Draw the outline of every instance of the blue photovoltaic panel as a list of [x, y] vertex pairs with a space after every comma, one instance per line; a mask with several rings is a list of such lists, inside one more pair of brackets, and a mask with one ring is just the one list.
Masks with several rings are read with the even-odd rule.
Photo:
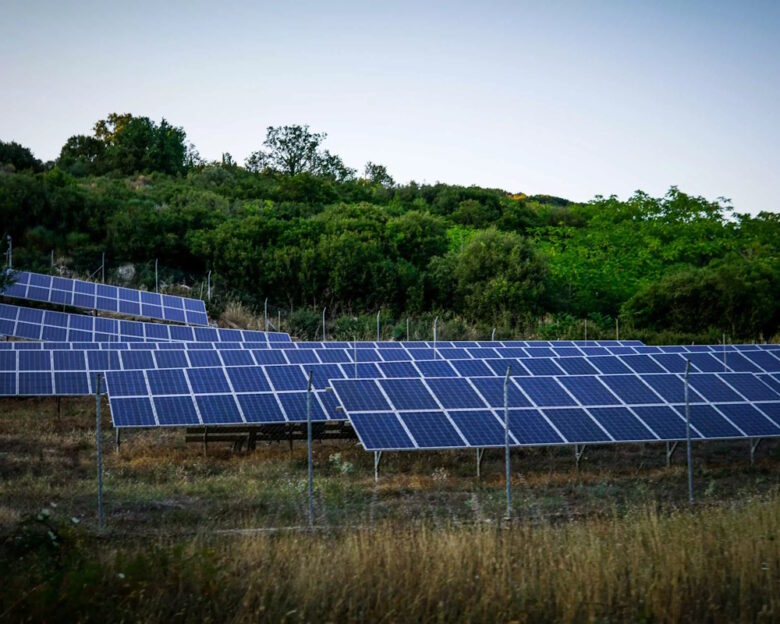
[[597, 357], [589, 358], [589, 362], [599, 370], [602, 374], [629, 374], [633, 372], [631, 369], [624, 364], [615, 356], [601, 356]]
[[[649, 385], [668, 403], [685, 403], [685, 385], [684, 380], [681, 376], [670, 374], [662, 375], [648, 375], [643, 377], [644, 381]], [[689, 386], [689, 403], [701, 403], [705, 401], [694, 389]]]
[[697, 391], [707, 402], [731, 402], [744, 400], [726, 384], [714, 374], [704, 374], [691, 374], [689, 378], [689, 385]]
[[431, 378], [426, 381], [428, 386], [438, 400], [442, 407], [446, 409], [466, 409], [483, 408], [488, 407], [477, 394], [466, 379], [460, 378]]
[[157, 368], [185, 368], [189, 367], [189, 363], [185, 350], [177, 351], [168, 350], [164, 351], [154, 351], [154, 358]]
[[187, 370], [187, 375], [193, 394], [203, 394], [226, 393], [230, 392], [230, 388], [225, 373], [226, 369], [214, 368], [196, 368]]
[[582, 357], [563, 357], [556, 361], [556, 362], [560, 368], [570, 375], [596, 375], [600, 373], [594, 366], [590, 364], [586, 358]]
[[758, 410], [752, 405], [745, 403], [740, 404], [722, 404], [717, 406], [719, 410], [732, 422], [747, 435], [753, 437], [775, 436], [780, 435], [780, 428]]
[[[490, 377], [488, 378], [475, 378], [471, 379], [474, 386], [481, 394], [491, 407], [504, 407], [504, 379], [499, 377]], [[508, 407], [530, 407], [531, 404], [522, 392], [510, 381], [507, 387]]]
[[547, 409], [543, 410], [544, 413], [552, 423], [570, 443], [603, 442], [611, 441], [609, 437], [594, 421], [583, 409], [574, 408], [572, 409]]
[[284, 366], [267, 366], [265, 370], [271, 383], [273, 389], [277, 391], [306, 390], [308, 385], [308, 379], [299, 365], [288, 365]]
[[316, 351], [318, 356], [323, 363], [332, 363], [351, 362], [351, 357], [342, 349], [320, 349]]
[[250, 351], [246, 350], [235, 349], [233, 350], [220, 351], [220, 355], [224, 364], [227, 366], [245, 366], [254, 365], [255, 362]]
[[450, 363], [453, 368], [461, 375], [465, 377], [489, 376], [493, 376], [493, 372], [483, 361], [475, 360], [453, 360]]
[[202, 419], [204, 424], [218, 424], [239, 423], [243, 421], [233, 395], [205, 395], [195, 397]]
[[408, 412], [399, 416], [420, 448], [437, 448], [460, 447], [464, 446], [463, 440], [447, 417], [444, 412]]
[[720, 376], [721, 379], [738, 391], [741, 396], [752, 402], [761, 401], [780, 401], [780, 395], [768, 386], [760, 381], [755, 375], [748, 373], [727, 373]]
[[763, 371], [770, 372], [780, 372], [780, 360], [769, 352], [761, 351], [745, 351], [741, 353], [746, 358], [760, 367]]
[[[509, 429], [519, 444], [528, 445], [538, 445], [559, 444], [567, 442], [556, 431], [538, 409], [515, 409], [509, 411]], [[503, 413], [499, 416], [503, 418]]]
[[383, 361], [391, 362], [396, 361], [411, 361], [411, 356], [404, 349], [386, 348], [379, 348], [378, 351]]
[[654, 404], [661, 402], [660, 398], [646, 385], [637, 377], [622, 375], [605, 375], [600, 378], [616, 395], [622, 399], [624, 403], [633, 405]]
[[[277, 394], [287, 416], [289, 421], [294, 422], [307, 422], [307, 392], [295, 392], [293, 393], [283, 393]], [[311, 418], [318, 421], [325, 420], [326, 417], [316, 397], [312, 394], [311, 403]]]
[[485, 410], [475, 411], [453, 411], [448, 414], [471, 446], [479, 447], [504, 445], [504, 428], [490, 411]]
[[438, 406], [435, 400], [421, 380], [417, 379], [385, 379], [378, 382], [395, 408], [399, 410], [436, 410]]
[[114, 371], [105, 376], [108, 382], [108, 391], [111, 397], [132, 396], [147, 396], [148, 394], [143, 371]]
[[764, 403], [764, 404], [757, 405], [761, 412], [771, 419], [779, 428], [780, 426], [780, 403]]
[[641, 374], [650, 373], [665, 373], [667, 371], [648, 355], [625, 355], [621, 357], [622, 362], [630, 367], [636, 372]]
[[[353, 378], [357, 368], [357, 378], [365, 378], [374, 379], [383, 377], [379, 371], [377, 363], [369, 362], [363, 362], [356, 365], [352, 364], [343, 364], [345, 371], [349, 369]], [[334, 366], [333, 364], [328, 366]]]
[[598, 377], [592, 376], [570, 376], [568, 377], [559, 377], [558, 380], [581, 404], [586, 405], [605, 406], [621, 404], [621, 401], [600, 382]]
[[54, 392], [58, 395], [67, 395], [82, 396], [90, 394], [91, 390], [89, 376], [86, 372], [55, 372], [55, 385]]
[[427, 360], [414, 362], [424, 377], [454, 377], [458, 376], [457, 372], [452, 367], [449, 362], [442, 360], [434, 360], [436, 361]]
[[653, 441], [657, 439], [655, 435], [644, 426], [631, 412], [627, 407], [605, 407], [603, 408], [591, 408], [589, 411], [591, 415], [615, 440], [624, 441]]
[[[658, 405], [654, 406], [642, 406], [632, 408], [635, 413], [658, 435], [661, 440], [673, 441], [686, 439], [686, 433], [685, 422], [675, 410], [669, 406]], [[691, 438], [700, 438], [699, 434], [692, 428], [691, 433]]]
[[384, 362], [377, 365], [385, 377], [394, 378], [400, 378], [419, 377], [420, 373], [411, 362], [405, 361], [400, 361], [396, 362]]
[[[119, 288], [67, 278], [24, 272], [15, 272], [14, 277], [17, 282], [2, 293], [6, 296], [40, 301], [95, 310], [116, 311], [138, 316], [145, 316], [162, 320], [176, 320], [193, 324], [208, 325], [204, 301], [189, 299], [167, 295], [164, 303], [158, 294], [123, 288]], [[186, 311], [186, 317], [182, 316], [183, 307]]]
[[156, 367], [152, 352], [147, 351], [125, 351], [121, 353], [122, 366], [125, 370], [142, 369], [153, 369]]
[[391, 407], [376, 384], [374, 380], [335, 380], [330, 383], [338, 393], [341, 403], [347, 412], [356, 412], [371, 411], [380, 412], [389, 411]]
[[32, 372], [20, 372], [18, 376], [18, 393], [21, 395], [49, 395], [53, 393], [52, 382], [52, 377], [50, 373]]
[[151, 427], [156, 425], [156, 423], [150, 400], [147, 396], [142, 398], [112, 398], [110, 403], [112, 420], [115, 427]]
[[288, 363], [282, 350], [252, 350], [252, 354], [259, 365], [281, 364], [286, 364]]
[[[346, 376], [342, 372], [341, 368], [336, 364], [318, 364], [314, 365], [302, 366], [307, 379], [310, 371], [312, 374], [312, 387], [318, 389], [325, 389], [330, 387], [330, 380], [335, 379], [342, 379]], [[358, 364], [358, 377], [365, 377], [376, 378], [379, 376], [375, 369], [371, 375], [363, 368], [372, 365], [368, 364]], [[354, 376], [354, 365], [349, 365], [350, 370]]]
[[[203, 423], [199, 418], [193, 402], [193, 397], [189, 396], [173, 396], [169, 397], [153, 397], [153, 403], [160, 425], [198, 425]], [[112, 394], [110, 388], [108, 393]]]
[[741, 353], [733, 352], [729, 352], [726, 359], [728, 368], [731, 370], [738, 372], [761, 372], [762, 370], [760, 367], [745, 357]]
[[540, 358], [536, 359], [530, 358], [526, 358], [518, 361], [534, 376], [551, 375], [560, 375], [565, 372], [558, 366], [556, 364], [554, 360], [550, 358]]
[[[151, 370], [147, 371], [147, 376], [149, 388], [152, 395], [178, 395], [189, 394], [189, 388], [183, 370], [172, 369], [166, 370]], [[114, 394], [112, 386], [111, 393]]]
[[350, 419], [361, 442], [366, 450], [401, 449], [409, 449], [414, 448], [414, 444], [393, 412], [373, 412], [375, 413], [353, 414]]
[[237, 398], [242, 410], [247, 423], [281, 423], [286, 422], [285, 417], [277, 400], [275, 395], [270, 393], [262, 394], [238, 394]]
[[291, 363], [307, 364], [310, 363], [320, 363], [321, 360], [318, 358], [314, 349], [291, 349], [286, 352], [287, 360]]
[[690, 360], [692, 366], [702, 372], [724, 372], [724, 367], [722, 355], [721, 353], [717, 358], [714, 355], [706, 353], [690, 353], [685, 355], [686, 359]]
[[566, 392], [554, 378], [544, 377], [518, 377], [513, 379], [520, 387], [537, 406], [570, 406], [577, 404]]
[[652, 358], [660, 364], [663, 368], [672, 373], [685, 373], [686, 362], [685, 358], [679, 354], [669, 353], [659, 353], [653, 355]]
[[271, 389], [261, 367], [228, 367], [225, 370], [235, 393], [252, 392], [266, 392], [271, 390]]
[[[705, 438], [726, 438], [741, 437], [743, 434], [732, 426], [726, 419], [716, 412], [712, 405], [702, 404], [690, 405], [690, 415], [691, 423]], [[675, 406], [680, 414], [685, 418], [685, 406]]]
[[10, 373], [2, 372], [0, 375], [0, 395], [17, 395], [16, 373]]

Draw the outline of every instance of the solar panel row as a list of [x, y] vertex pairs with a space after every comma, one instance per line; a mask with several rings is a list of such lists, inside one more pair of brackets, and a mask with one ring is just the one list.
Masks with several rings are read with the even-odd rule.
[[[301, 367], [278, 367], [274, 370], [260, 367], [237, 367], [233, 368], [213, 368], [107, 372], [106, 380], [114, 427], [138, 427], [302, 422], [306, 421], [307, 377]], [[318, 385], [312, 395], [312, 420], [345, 420], [332, 393]]]
[[202, 300], [125, 288], [73, 279], [28, 272], [18, 271], [13, 273], [14, 283], [4, 289], [1, 294], [11, 297], [88, 309], [105, 311], [195, 325], [208, 325], [205, 304]]
[[264, 342], [290, 341], [290, 335], [282, 333], [184, 326], [124, 320], [35, 309], [4, 304], [0, 304], [0, 334], [31, 340], [75, 342], [135, 342], [139, 341]]
[[[509, 388], [509, 422], [512, 445], [546, 445], [677, 440], [685, 438], [683, 393], [684, 383], [681, 375], [606, 375], [598, 377], [520, 377], [511, 380]], [[472, 447], [503, 446], [503, 378], [456, 379], [334, 380], [331, 385], [366, 450], [440, 449]], [[780, 434], [780, 385], [773, 388], [750, 373], [691, 374], [691, 415], [694, 438], [774, 437]]]

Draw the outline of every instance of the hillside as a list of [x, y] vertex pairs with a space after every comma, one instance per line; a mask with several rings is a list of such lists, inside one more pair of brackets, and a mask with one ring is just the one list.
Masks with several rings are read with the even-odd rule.
[[210, 312], [218, 316], [231, 301], [261, 312], [265, 298], [286, 327], [301, 337], [317, 336], [321, 308], [327, 307], [333, 336], [373, 335], [376, 311], [381, 309], [388, 337], [405, 337], [405, 319], [412, 316], [415, 333], [425, 332], [435, 314], [443, 316], [444, 338], [488, 336], [494, 326], [500, 336], [582, 337], [584, 318], [589, 320], [590, 336], [613, 336], [618, 317], [622, 335], [653, 341], [719, 341], [723, 332], [732, 340], [763, 340], [777, 335], [780, 322], [780, 217], [769, 211], [752, 217], [734, 212], [727, 201], [693, 197], [674, 187], [658, 199], [639, 192], [627, 200], [600, 196], [582, 205], [551, 196], [533, 196], [470, 186], [396, 184], [383, 166], [369, 162], [361, 176], [324, 148], [325, 135], [312, 133], [305, 125], [269, 129], [264, 146], [239, 167], [228, 153], [218, 162], [202, 162], [182, 129], [138, 117], [112, 115], [96, 124], [94, 135], [69, 138], [56, 162], [43, 164], [17, 143], [0, 143], [0, 234], [13, 236], [15, 267], [49, 271], [52, 249], [59, 269], [84, 274], [95, 271], [105, 250], [110, 278], [123, 263], [135, 264], [134, 284], [154, 288], [154, 259], [159, 259], [161, 281], [199, 287], [209, 270], [215, 288]]

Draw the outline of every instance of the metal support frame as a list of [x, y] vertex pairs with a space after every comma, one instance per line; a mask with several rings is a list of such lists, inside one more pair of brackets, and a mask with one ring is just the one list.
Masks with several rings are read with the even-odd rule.
[[485, 449], [483, 448], [476, 448], [476, 475], [479, 480], [481, 477], [481, 465]]
[[491, 337], [491, 341], [495, 341], [496, 328], [494, 327], [492, 330]]
[[575, 463], [578, 471], [580, 466], [580, 461], [584, 453], [586, 445], [574, 444], [575, 458]]
[[684, 380], [685, 416], [686, 414], [686, 435], [687, 457], [688, 480], [689, 494], [689, 502], [692, 506], [694, 502], [693, 491], [693, 480], [692, 455], [690, 429], [690, 416], [689, 385], [690, 360], [686, 360], [686, 364]]
[[102, 252], [101, 267], [101, 282], [105, 284], [105, 252]]
[[380, 342], [381, 340], [380, 322], [381, 308], [377, 313], [376, 319], [377, 323], [377, 342]]
[[433, 360], [437, 359], [436, 343], [437, 341], [437, 325], [439, 317], [437, 315], [434, 320], [433, 327]]
[[505, 442], [505, 469], [506, 491], [506, 520], [511, 519], [511, 478], [510, 455], [509, 432], [508, 392], [508, 386], [510, 378], [511, 366], [508, 365], [504, 381], [504, 408]]
[[207, 274], [207, 297], [208, 301], [211, 301], [211, 270], [209, 270]]
[[203, 445], [204, 455], [207, 453], [208, 449], [208, 427], [204, 426], [203, 431]]
[[322, 340], [324, 343], [327, 339], [326, 328], [326, 313], [327, 307], [324, 307], [322, 311]]
[[671, 460], [674, 453], [678, 445], [678, 440], [672, 443], [668, 441], [666, 443], [666, 465], [668, 468], [671, 464]]
[[619, 318], [616, 318], [616, 340], [618, 341], [620, 340], [619, 335]]
[[587, 317], [584, 322], [584, 333], [585, 335], [584, 338], [586, 342], [588, 339], [588, 322]]
[[409, 325], [410, 321], [409, 317], [407, 317], [406, 322], [406, 338], [407, 342], [409, 341], [410, 337]]
[[314, 519], [313, 506], [313, 473], [312, 450], [312, 429], [311, 408], [312, 382], [313, 372], [309, 369], [307, 392], [307, 401], [306, 405], [307, 415], [307, 448], [308, 470], [308, 518], [309, 526], [312, 527]]
[[750, 452], [750, 464], [753, 465], [754, 461], [755, 452], [757, 449], [762, 439], [763, 438], [749, 438]]
[[378, 482], [379, 474], [379, 467], [382, 455], [382, 451], [374, 451], [374, 478], [375, 482]]
[[98, 505], [98, 529], [102, 531], [104, 527], [103, 492], [103, 477], [102, 454], [101, 399], [100, 386], [101, 388], [101, 372], [96, 373], [96, 449], [97, 457]]
[[267, 333], [268, 329], [268, 299], [266, 296], [264, 303], [264, 329]]

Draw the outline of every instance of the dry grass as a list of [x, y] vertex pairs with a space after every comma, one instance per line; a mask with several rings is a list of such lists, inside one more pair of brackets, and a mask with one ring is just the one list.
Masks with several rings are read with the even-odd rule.
[[[225, 448], [184, 445], [180, 431], [127, 434], [120, 455], [113, 453], [109, 420], [104, 421], [107, 534], [95, 533], [94, 403], [90, 399], [64, 401], [60, 419], [51, 400], [7, 401], [0, 422], [0, 621], [193, 621], [778, 621], [780, 617], [780, 443], [762, 443], [755, 468], [748, 465], [746, 444], [716, 444], [695, 446], [697, 506], [689, 510], [681, 455], [666, 469], [662, 447], [635, 446], [588, 449], [578, 472], [569, 449], [516, 452], [513, 462], [514, 509], [520, 520], [508, 526], [500, 520], [504, 509], [501, 452], [487, 452], [481, 482], [475, 479], [472, 453], [388, 454], [382, 461], [380, 485], [374, 485], [371, 456], [350, 443], [315, 444], [315, 495], [317, 532], [278, 530], [282, 527], [305, 525], [305, 450], [299, 442], [291, 453], [285, 444], [263, 445], [253, 454], [236, 455]], [[47, 506], [54, 520], [23, 520]]]

